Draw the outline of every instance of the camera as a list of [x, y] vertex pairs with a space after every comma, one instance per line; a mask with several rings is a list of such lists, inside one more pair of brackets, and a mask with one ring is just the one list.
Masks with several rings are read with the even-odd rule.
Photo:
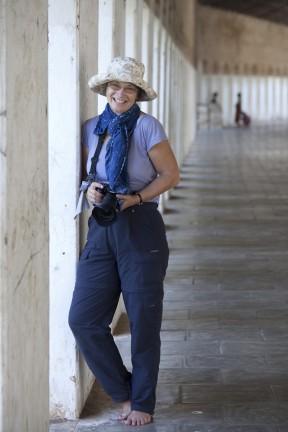
[[116, 193], [110, 190], [109, 184], [102, 182], [103, 188], [96, 188], [97, 191], [104, 195], [102, 200], [100, 203], [94, 204], [94, 209], [93, 207], [92, 215], [99, 225], [105, 227], [110, 225], [116, 222], [118, 218], [117, 210], [119, 209], [118, 202], [116, 197]]

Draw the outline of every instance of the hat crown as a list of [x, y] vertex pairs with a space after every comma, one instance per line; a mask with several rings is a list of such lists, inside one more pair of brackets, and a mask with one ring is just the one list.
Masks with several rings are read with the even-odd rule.
[[143, 79], [145, 71], [145, 67], [143, 63], [136, 60], [130, 57], [124, 57], [118, 56], [113, 59], [107, 68], [107, 73], [101, 73], [90, 78], [88, 82], [89, 87], [95, 92], [104, 96], [106, 95], [106, 91], [107, 83], [114, 81], [129, 82], [140, 88], [142, 91], [138, 94], [137, 99], [139, 101], [149, 101], [156, 98], [157, 94], [149, 84]]
[[131, 82], [135, 82], [142, 81], [144, 76], [145, 70], [144, 64], [130, 57], [120, 57], [120, 56], [113, 59], [113, 60], [108, 67], [107, 72], [109, 74], [114, 75], [118, 77], [118, 80], [122, 75], [123, 81], [127, 81], [128, 78], [131, 77]]

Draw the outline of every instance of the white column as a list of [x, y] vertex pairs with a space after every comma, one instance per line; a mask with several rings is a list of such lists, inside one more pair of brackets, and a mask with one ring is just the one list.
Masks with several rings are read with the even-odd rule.
[[[143, 22], [143, 9], [147, 8], [146, 4], [143, 5], [143, 0], [126, 0], [125, 42], [125, 55], [136, 59], [143, 62], [145, 66], [142, 54], [142, 39], [143, 27], [147, 26]], [[144, 112], [146, 107], [146, 102], [145, 104], [139, 103], [140, 108], [141, 110], [144, 104]], [[147, 12], [146, 17], [147, 19]]]
[[242, 103], [242, 108], [244, 112], [250, 115], [251, 115], [252, 120], [254, 118], [256, 122], [258, 119], [258, 83], [259, 78], [256, 76], [252, 77], [251, 78], [250, 99], [250, 107]]
[[79, 56], [78, 44], [79, 38], [79, 4], [77, 0], [49, 0], [49, 187], [50, 273], [50, 401], [51, 418], [66, 418], [73, 419], [79, 416], [82, 407], [78, 398], [79, 376], [79, 366], [74, 338], [68, 326], [68, 313], [74, 288], [76, 265], [79, 254], [78, 224], [74, 219], [74, 214], [78, 193], [79, 178], [80, 136], [79, 101], [79, 68], [78, 64]]
[[170, 65], [171, 69], [170, 82], [170, 93], [169, 91], [170, 99], [169, 122], [169, 138], [172, 144], [173, 148], [176, 158], [179, 163], [181, 162], [181, 150], [180, 148], [181, 144], [179, 140], [179, 127], [183, 127], [182, 122], [181, 114], [181, 110], [179, 104], [180, 80], [180, 59], [181, 59], [179, 51], [173, 42], [170, 48]]
[[269, 76], [267, 79], [267, 94], [266, 92], [267, 98], [266, 103], [267, 109], [266, 120], [271, 119], [273, 116], [274, 103], [273, 90], [273, 77]]
[[209, 79], [208, 75], [204, 74], [202, 74], [201, 81], [199, 84], [200, 86], [200, 98], [198, 102], [201, 104], [207, 104], [209, 101], [209, 93], [210, 89], [209, 84]]
[[[88, 81], [91, 76], [97, 74], [98, 54], [98, 0], [86, 0], [79, 3], [80, 10], [79, 13], [80, 18], [79, 27], [79, 66], [80, 88], [80, 112], [81, 126], [85, 120], [97, 115], [97, 95], [88, 86]], [[86, 399], [95, 380], [94, 376], [86, 364], [81, 354], [79, 352], [79, 366], [79, 381], [77, 398], [80, 409], [84, 406]], [[80, 216], [80, 249], [82, 250], [86, 242], [88, 226], [88, 219], [92, 211], [88, 210]], [[80, 141], [78, 144], [78, 150], [80, 153]]]
[[[114, 46], [114, 37], [113, 35], [114, 31], [114, 6], [115, 0], [99, 0], [99, 13], [98, 36], [98, 72], [105, 72], [109, 63], [115, 55]], [[103, 111], [107, 102], [103, 96], [98, 96], [98, 110], [100, 114]]]
[[[187, 154], [190, 149], [195, 136], [196, 130], [196, 117], [195, 112], [197, 92], [196, 91], [196, 71], [194, 67], [189, 63], [184, 62], [183, 67], [182, 93], [182, 97], [180, 102], [183, 107], [183, 113], [182, 117], [183, 121], [183, 128], [181, 128], [181, 144], [182, 149], [181, 154], [181, 163], [183, 159]], [[185, 105], [182, 103], [185, 99]]]
[[220, 86], [221, 96], [220, 101], [222, 109], [222, 118], [223, 126], [225, 127], [227, 123], [227, 118], [230, 118], [231, 110], [232, 109], [230, 105], [229, 106], [230, 101], [229, 100], [228, 87], [226, 83], [227, 79], [227, 75], [221, 75], [221, 88]]
[[114, 50], [115, 56], [124, 56], [125, 54], [125, 16], [126, 0], [113, 0], [115, 1], [114, 6], [114, 21], [113, 38]]
[[281, 78], [279, 77], [274, 77], [274, 91], [275, 97], [274, 102], [275, 100], [274, 118], [275, 120], [279, 120], [281, 117]]
[[[231, 109], [229, 117], [229, 125], [235, 125], [235, 108], [237, 101], [237, 95], [240, 91], [240, 89], [237, 83], [235, 83], [235, 78], [233, 75], [229, 75], [228, 78], [229, 98], [229, 106], [231, 106]], [[245, 84], [248, 89], [250, 85], [249, 81], [249, 78], [248, 78]]]
[[33, 2], [26, 0], [13, 2], [2, 0], [0, 4], [0, 209], [0, 234], [1, 238], [0, 257], [0, 343], [0, 431], [5, 432], [11, 431], [32, 432], [48, 432], [49, 427], [48, 336], [49, 299], [48, 276], [48, 180], [47, 157], [48, 137], [47, 114], [47, 31], [48, 12], [47, 2], [43, 0]]
[[176, 157], [178, 161], [182, 160], [182, 148], [180, 136], [181, 136], [182, 120], [182, 113], [183, 115], [182, 106], [182, 102], [180, 99], [181, 96], [180, 93], [182, 78], [182, 57], [180, 52], [177, 48], [175, 60], [175, 78], [174, 89], [173, 93], [174, 93], [173, 97], [175, 102], [175, 110], [176, 108], [175, 117], [176, 141]]
[[[154, 16], [153, 23], [153, 58], [151, 66], [152, 68], [152, 86], [157, 93], [159, 93], [159, 54], [160, 50], [159, 47], [160, 29], [160, 25], [159, 20], [158, 18]], [[151, 102], [152, 104], [152, 115], [158, 118], [159, 112], [158, 98]]]
[[[125, 28], [125, 4], [124, 0], [99, 0], [99, 14], [98, 37], [98, 72], [105, 72], [108, 65], [115, 56], [123, 56], [125, 51], [125, 40], [123, 28]], [[106, 105], [107, 101], [105, 97], [99, 95], [98, 102], [98, 109], [100, 114], [103, 111]]]
[[288, 78], [286, 77], [282, 77], [281, 80], [282, 86], [281, 84], [282, 102], [282, 119], [287, 119], [288, 115]]
[[[143, 7], [143, 11], [142, 34], [142, 45], [141, 49], [142, 53], [142, 61], [145, 66], [145, 70], [144, 79], [153, 87], [152, 83], [153, 59], [153, 36], [154, 24], [153, 26], [154, 15], [151, 9], [150, 10], [144, 2]], [[141, 108], [143, 107], [144, 112], [151, 114], [152, 112], [152, 102], [147, 102], [149, 103], [142, 104]]]
[[166, 71], [167, 73], [166, 64], [166, 54], [165, 50], [166, 44], [165, 45], [167, 35], [166, 31], [163, 27], [161, 30], [160, 47], [160, 51], [159, 49], [160, 54], [159, 69], [159, 89], [158, 87], [159, 95], [158, 102], [159, 110], [159, 114], [158, 119], [164, 126], [165, 116], [165, 101], [168, 96], [165, 91], [166, 81]]
[[265, 78], [263, 77], [259, 77], [259, 87], [258, 106], [258, 114], [259, 118], [258, 119], [260, 122], [264, 120], [265, 120], [265, 90], [266, 92], [265, 83]]
[[86, 120], [96, 115], [97, 113], [97, 96], [88, 86], [88, 80], [98, 72], [98, 21], [99, 17], [98, 10], [98, 0], [87, 0], [79, 2], [80, 8], [79, 39], [79, 63], [80, 85], [80, 114], [81, 124]]
[[145, 66], [146, 72], [147, 75], [147, 71], [149, 64], [148, 50], [149, 32], [149, 13], [150, 11], [146, 3], [143, 4], [142, 15], [142, 34], [141, 38], [142, 42], [141, 51], [141, 58]]
[[142, 36], [143, 14], [143, 0], [126, 0], [126, 15], [125, 38], [125, 55], [136, 59], [141, 61], [142, 43]]
[[[168, 133], [169, 127], [169, 107], [171, 102], [170, 93], [171, 70], [170, 66], [171, 64], [171, 46], [172, 42], [170, 36], [167, 36], [166, 41], [165, 52], [166, 50], [166, 78], [164, 90], [165, 94], [165, 115], [164, 126], [166, 133]], [[173, 148], [174, 144], [174, 143], [170, 142], [171, 147]]]
[[[159, 43], [159, 60], [158, 64], [159, 76], [158, 99], [158, 119], [164, 127], [165, 118], [166, 98], [165, 86], [166, 88], [166, 54], [165, 50], [166, 44], [165, 46], [166, 38], [166, 31], [165, 27], [161, 26], [160, 30]], [[165, 203], [167, 200], [169, 195], [169, 191], [167, 191], [161, 195], [159, 205], [159, 210], [163, 211], [165, 207]], [[163, 3], [161, 0], [161, 15], [163, 15]]]

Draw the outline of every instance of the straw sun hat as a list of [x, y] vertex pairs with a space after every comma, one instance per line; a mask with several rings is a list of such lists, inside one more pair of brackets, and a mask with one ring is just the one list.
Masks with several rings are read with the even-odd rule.
[[112, 81], [119, 81], [132, 83], [143, 91], [139, 92], [138, 101], [150, 101], [156, 98], [157, 94], [147, 82], [143, 80], [145, 69], [144, 64], [130, 57], [115, 57], [108, 67], [106, 73], [96, 75], [90, 78], [88, 85], [92, 91], [104, 96], [106, 95], [106, 84]]

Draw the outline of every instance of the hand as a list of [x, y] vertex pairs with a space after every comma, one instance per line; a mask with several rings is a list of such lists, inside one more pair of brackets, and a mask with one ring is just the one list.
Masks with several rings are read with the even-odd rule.
[[104, 195], [98, 191], [97, 192], [96, 188], [103, 189], [103, 185], [100, 183], [96, 182], [92, 182], [87, 190], [86, 195], [87, 198], [90, 204], [91, 203], [93, 205], [98, 203], [102, 201]]
[[129, 207], [134, 206], [139, 204], [139, 197], [136, 195], [127, 195], [117, 194], [116, 197], [122, 201], [121, 211], [124, 210]]

